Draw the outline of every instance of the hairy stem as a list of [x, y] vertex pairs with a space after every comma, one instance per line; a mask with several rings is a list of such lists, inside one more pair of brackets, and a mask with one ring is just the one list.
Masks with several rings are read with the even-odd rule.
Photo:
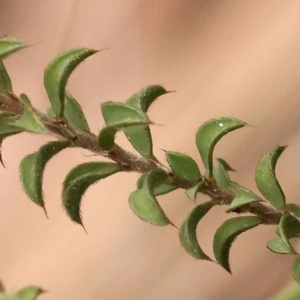
[[[169, 173], [172, 174], [171, 170], [156, 160], [152, 160], [147, 158], [139, 157], [127, 151], [116, 145], [113, 151], [106, 151], [99, 146], [97, 136], [92, 133], [80, 130], [75, 130], [69, 126], [65, 120], [58, 120], [51, 118], [44, 114], [36, 110], [48, 130], [49, 134], [53, 134], [61, 138], [71, 140], [78, 147], [86, 149], [97, 155], [109, 158], [110, 159], [121, 165], [124, 171], [130, 171], [142, 173], [146, 173], [152, 170], [158, 169], [169, 170]], [[221, 188], [214, 182], [209, 181], [204, 178], [199, 179], [199, 181], [186, 181], [178, 178], [174, 178], [172, 184], [177, 187], [186, 189], [192, 187], [198, 182], [203, 180], [205, 184], [200, 192], [209, 196], [210, 196], [217, 205], [228, 205], [234, 200], [234, 194]], [[247, 211], [255, 215], [259, 216], [264, 224], [278, 224], [282, 215], [282, 213], [261, 203], [253, 203]], [[22, 104], [14, 94], [0, 94], [0, 111], [13, 113], [17, 115], [22, 115], [24, 109]]]

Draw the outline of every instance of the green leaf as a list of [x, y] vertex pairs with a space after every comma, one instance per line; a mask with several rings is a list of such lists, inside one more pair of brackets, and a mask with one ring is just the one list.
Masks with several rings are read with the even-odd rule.
[[182, 225], [180, 229], [179, 236], [181, 244], [188, 253], [195, 258], [201, 260], [207, 260], [212, 261], [203, 251], [198, 243], [196, 230], [198, 225], [200, 221], [208, 212], [214, 205], [212, 201], [209, 201], [195, 207], [189, 215]]
[[282, 239], [281, 237], [275, 237], [275, 238], [269, 241], [268, 240], [267, 247], [268, 249], [273, 252], [279, 254], [293, 254], [293, 253], [290, 249], [290, 247], [286, 245], [286, 244]]
[[38, 296], [42, 294], [43, 292], [43, 291], [40, 287], [34, 286], [28, 286], [18, 291], [16, 297], [17, 295], [17, 300], [36, 300]]
[[300, 206], [296, 204], [290, 203], [286, 205], [286, 210], [290, 212], [293, 215], [299, 218], [300, 218]]
[[237, 171], [233, 169], [225, 160], [221, 158], [220, 158], [215, 159], [219, 162], [218, 163], [222, 165], [226, 171]]
[[293, 274], [294, 279], [299, 286], [300, 284], [300, 256], [297, 256], [297, 258], [295, 260], [292, 268]]
[[151, 133], [148, 124], [144, 125], [139, 125], [127, 127], [123, 129], [124, 133], [134, 149], [144, 157], [151, 158], [153, 158], [153, 146]]
[[167, 93], [169, 93], [162, 86], [158, 85], [152, 85], [142, 89], [139, 93], [135, 94], [129, 98], [126, 102], [129, 105], [138, 109], [142, 110], [143, 112], [147, 112], [150, 106], [158, 97]]
[[[116, 132], [132, 126], [139, 125], [144, 125], [149, 123], [147, 116], [142, 112], [138, 110], [123, 103], [107, 102], [102, 104], [101, 109], [102, 107], [102, 113], [107, 127], [103, 128], [100, 133], [98, 139], [99, 144], [103, 149], [107, 150], [111, 150], [115, 144], [114, 141]], [[140, 142], [143, 142], [142, 138]]]
[[226, 171], [223, 165], [219, 163], [218, 167], [213, 169], [213, 176], [216, 181], [217, 185], [222, 188], [225, 189], [229, 189], [230, 187], [230, 182], [231, 182], [227, 172]]
[[197, 194], [200, 189], [201, 191], [201, 187], [205, 186], [204, 185], [204, 182], [200, 182], [198, 183], [193, 187], [186, 190], [185, 193], [187, 196], [189, 198], [194, 201], [196, 200]]
[[[127, 138], [135, 150], [139, 152], [143, 157], [147, 157], [149, 158], [153, 157], [153, 149], [152, 138], [149, 126], [147, 125], [138, 125], [140, 126], [135, 126], [124, 128], [124, 132]], [[162, 86], [156, 85], [152, 85], [154, 86], [149, 86], [141, 90], [139, 93], [135, 94], [126, 101], [126, 104], [132, 107], [142, 111], [147, 112], [150, 105], [160, 96], [164, 94], [168, 93]]]
[[[154, 187], [153, 192], [155, 196], [157, 196], [161, 195], [166, 194], [177, 189], [178, 188], [174, 186], [169, 184], [164, 183]], [[142, 188], [144, 184], [144, 181], [147, 176], [147, 174], [143, 174], [139, 179], [137, 183], [137, 185], [138, 189]]]
[[89, 126], [86, 119], [81, 107], [77, 101], [68, 93], [66, 93], [65, 98], [65, 106], [64, 115], [69, 124], [74, 128], [86, 131], [90, 131]]
[[21, 129], [28, 132], [35, 133], [44, 133], [45, 131], [45, 127], [39, 116], [34, 110], [31, 104], [29, 99], [25, 94], [21, 94], [20, 97], [21, 102], [24, 104], [24, 110], [23, 114], [20, 119], [13, 123], [11, 123], [11, 125]]
[[229, 186], [229, 190], [234, 193], [235, 197], [238, 198], [242, 198], [249, 199], [250, 202], [250, 199], [253, 199], [253, 202], [261, 201], [261, 200], [258, 196], [248, 189], [242, 186], [235, 182], [231, 181]]
[[213, 151], [215, 146], [220, 139], [229, 132], [243, 127], [247, 124], [237, 119], [231, 118], [217, 118], [209, 121], [203, 124], [198, 130], [196, 134], [196, 143], [201, 157], [207, 172], [206, 174], [207, 178], [212, 176], [213, 168]]
[[130, 195], [129, 200], [129, 204], [134, 213], [143, 220], [154, 225], [163, 226], [167, 225], [171, 223], [163, 211], [154, 195], [154, 188], [164, 183], [168, 180], [168, 175], [164, 171], [160, 170], [155, 170], [148, 173], [145, 178], [143, 183], [143, 187], [135, 191]]
[[213, 248], [216, 259], [219, 264], [226, 270], [231, 273], [229, 262], [229, 254], [232, 244], [238, 235], [244, 232], [257, 226], [261, 223], [261, 219], [255, 216], [247, 216], [245, 217], [238, 217], [225, 221], [217, 231], [214, 237]]
[[256, 175], [255, 177], [257, 186], [260, 191], [265, 198], [276, 208], [280, 210], [285, 210], [285, 196], [280, 186], [276, 177], [275, 170], [277, 161], [281, 154], [285, 150], [286, 146], [278, 146], [263, 157], [258, 166], [256, 170]]
[[11, 54], [25, 47], [25, 45], [23, 41], [13, 38], [0, 38], [0, 60], [2, 60]]
[[24, 189], [26, 193], [33, 202], [45, 209], [45, 205], [43, 197], [42, 185], [43, 179], [44, 170], [46, 165], [50, 159], [64, 149], [71, 146], [73, 144], [69, 141], [54, 141], [47, 144], [41, 147], [38, 151], [27, 156], [23, 159], [20, 165], [20, 178]]
[[299, 235], [300, 229], [300, 224], [299, 220], [295, 217], [291, 215], [287, 214], [286, 214], [281, 217], [279, 225], [279, 232], [281, 237], [283, 241], [287, 246], [290, 250], [291, 252], [296, 254], [296, 252], [292, 246], [290, 242], [290, 239]]
[[0, 92], [8, 92], [6, 91], [12, 92], [12, 86], [10, 78], [4, 65], [3, 62], [0, 61]]
[[167, 152], [166, 155], [167, 160], [171, 168], [177, 177], [184, 180], [189, 180], [191, 181], [199, 179], [201, 175], [198, 167], [195, 161], [190, 157], [186, 155], [176, 152]]
[[63, 184], [63, 193], [62, 191], [63, 204], [69, 217], [71, 218], [71, 220], [83, 226], [80, 212], [80, 207], [82, 198], [85, 192], [89, 186], [99, 181], [120, 171], [120, 167], [116, 163], [100, 162], [90, 162], [79, 165], [70, 171], [65, 180]]
[[228, 212], [235, 211], [237, 209], [243, 209], [244, 207], [248, 207], [249, 205], [258, 201], [260, 201], [252, 197], [251, 198], [239, 197], [240, 198], [235, 198], [231, 203], [227, 211]]
[[47, 67], [44, 74], [44, 85], [46, 90], [54, 112], [58, 117], [63, 117], [64, 113], [65, 93], [65, 88], [69, 77], [76, 67], [83, 61], [90, 56], [98, 52], [99, 51], [91, 49], [83, 48], [76, 48], [68, 51], [60, 55], [53, 60]]

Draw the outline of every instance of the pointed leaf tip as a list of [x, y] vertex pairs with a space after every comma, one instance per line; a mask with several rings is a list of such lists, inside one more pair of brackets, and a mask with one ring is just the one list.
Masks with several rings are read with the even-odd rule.
[[154, 192], [155, 187], [159, 186], [167, 181], [168, 177], [164, 171], [160, 170], [156, 170], [148, 173], [143, 180], [142, 187], [137, 190], [130, 195], [129, 200], [129, 204], [132, 210], [138, 217], [147, 222], [151, 224], [159, 226], [163, 226], [171, 224], [170, 220], [166, 216], [155, 197]]
[[232, 131], [243, 127], [247, 124], [240, 120], [233, 118], [217, 118], [209, 121], [203, 124], [198, 130], [196, 134], [196, 144], [201, 157], [207, 172], [206, 174], [207, 178], [212, 176], [213, 168], [213, 154], [214, 148], [217, 143], [223, 136]]
[[79, 165], [70, 171], [67, 176], [63, 184], [63, 193], [62, 191], [63, 204], [66, 211], [71, 220], [83, 226], [80, 210], [81, 202], [82, 198], [88, 187], [102, 179], [112, 175], [120, 171], [120, 166], [114, 163], [100, 162], [90, 162]]
[[5, 38], [0, 38], [0, 60], [2, 60], [4, 59], [11, 54], [17, 51], [22, 49], [26, 46], [22, 40], [17, 39], [8, 37], [3, 37]]
[[65, 97], [65, 88], [69, 77], [76, 67], [87, 58], [92, 55], [98, 52], [98, 50], [91, 49], [85, 48], [76, 48], [63, 53], [54, 59], [47, 67], [44, 74], [44, 85], [53, 109], [54, 113], [59, 117], [63, 117], [64, 113]]
[[201, 220], [209, 211], [214, 205], [212, 201], [207, 202], [202, 204], [195, 207], [183, 223], [180, 229], [179, 236], [181, 244], [188, 253], [195, 258], [201, 260], [207, 260], [211, 261], [210, 257], [205, 254], [199, 244], [196, 231], [198, 225]]
[[43, 208], [45, 213], [48, 218], [43, 197], [42, 184], [43, 180], [43, 176], [46, 165], [50, 159], [64, 149], [73, 145], [70, 141], [53, 141], [43, 146], [36, 152], [28, 155], [21, 161], [20, 168], [20, 179], [22, 183], [23, 188], [30, 199], [35, 203]]
[[278, 159], [284, 150], [285, 150], [286, 146], [278, 146], [263, 157], [258, 166], [256, 170], [255, 178], [257, 187], [265, 198], [276, 208], [280, 210], [285, 210], [285, 196], [277, 179], [276, 176], [275, 170]]
[[201, 175], [198, 166], [194, 160], [190, 157], [186, 155], [176, 152], [172, 152], [170, 151], [166, 153], [166, 157], [169, 164], [171, 168], [177, 177], [184, 180], [188, 180], [190, 181], [199, 179]]
[[232, 244], [237, 236], [244, 232], [257, 226], [261, 223], [261, 219], [255, 216], [247, 216], [245, 217], [238, 217], [225, 221], [217, 231], [214, 237], [213, 248], [215, 257], [218, 263], [226, 270], [231, 273], [229, 261], [229, 254]]
[[294, 262], [292, 269], [294, 279], [299, 286], [300, 284], [300, 256], [297, 256]]

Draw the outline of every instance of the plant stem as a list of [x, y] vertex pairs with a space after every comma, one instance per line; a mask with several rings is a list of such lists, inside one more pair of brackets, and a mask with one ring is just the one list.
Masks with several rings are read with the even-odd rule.
[[[172, 176], [172, 171], [161, 163], [154, 159], [139, 157], [127, 151], [116, 145], [112, 151], [107, 151], [101, 148], [98, 143], [98, 139], [96, 135], [92, 133], [80, 130], [75, 130], [69, 126], [65, 120], [59, 120], [51, 118], [35, 109], [36, 113], [38, 113], [49, 132], [49, 134], [53, 134], [61, 138], [73, 141], [75, 146], [86, 149], [97, 155], [109, 158], [119, 164], [124, 171], [130, 171], [142, 173], [146, 173], [156, 169], [169, 170], [168, 173]], [[172, 185], [185, 189], [195, 186], [195, 184], [203, 180], [205, 184], [200, 192], [209, 196], [212, 198], [216, 205], [228, 205], [234, 200], [234, 194], [221, 188], [214, 182], [202, 178], [197, 181], [188, 181], [177, 178], [173, 178]], [[282, 213], [272, 208], [259, 203], [254, 203], [245, 212], [249, 212], [260, 217], [263, 224], [278, 224], [282, 215]], [[0, 94], [0, 111], [13, 113], [17, 115], [22, 115], [24, 109], [23, 105], [16, 96], [11, 93], [7, 94]]]

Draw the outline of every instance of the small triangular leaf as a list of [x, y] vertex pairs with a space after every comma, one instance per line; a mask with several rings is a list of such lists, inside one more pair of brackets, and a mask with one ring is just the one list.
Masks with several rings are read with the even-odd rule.
[[188, 197], [189, 198], [194, 201], [196, 200], [197, 194], [201, 188], [202, 187], [204, 186], [204, 182], [200, 182], [198, 183], [193, 187], [186, 190], [185, 193]]
[[154, 188], [166, 182], [168, 178], [167, 174], [161, 170], [155, 170], [148, 173], [145, 178], [143, 183], [143, 187], [135, 191], [130, 195], [129, 200], [129, 204], [134, 213], [143, 220], [154, 225], [163, 226], [167, 225], [171, 223], [160, 206], [154, 194]]
[[10, 78], [4, 65], [2, 61], [0, 61], [0, 92], [12, 92], [12, 86]]
[[215, 257], [218, 263], [226, 270], [231, 273], [229, 261], [229, 254], [232, 244], [238, 235], [244, 232], [257, 226], [261, 223], [261, 218], [254, 216], [247, 216], [243, 217], [237, 217], [226, 221], [221, 225], [215, 234], [214, 238], [213, 247]]
[[44, 292], [40, 287], [34, 286], [28, 286], [18, 291], [16, 295], [17, 300], [36, 300], [38, 296], [42, 294]]
[[219, 163], [218, 167], [213, 169], [213, 176], [216, 181], [217, 185], [222, 188], [225, 189], [229, 189], [230, 187], [230, 182], [231, 182], [227, 172], [222, 164]]
[[255, 177], [257, 186], [260, 191], [265, 198], [276, 208], [280, 210], [285, 210], [285, 196], [277, 179], [275, 171], [277, 161], [280, 156], [286, 147], [284, 146], [278, 146], [263, 157], [259, 164], [257, 168]]
[[47, 67], [44, 74], [44, 85], [46, 90], [54, 112], [58, 117], [63, 117], [64, 113], [65, 93], [65, 88], [69, 77], [76, 67], [87, 58], [97, 52], [96, 50], [84, 48], [76, 48], [63, 53], [56, 57]]
[[180, 229], [179, 236], [181, 244], [188, 253], [192, 256], [197, 259], [203, 260], [207, 260], [212, 261], [203, 251], [198, 243], [196, 230], [198, 225], [201, 220], [209, 211], [214, 205], [212, 201], [209, 201], [195, 207], [189, 215], [182, 225]]
[[25, 47], [25, 45], [23, 41], [14, 38], [10, 38], [6, 37], [4, 38], [0, 38], [0, 60], [2, 60], [8, 56], [9, 55]]
[[65, 98], [65, 104], [64, 115], [69, 124], [74, 128], [86, 131], [90, 131], [89, 126], [86, 119], [81, 107], [77, 101], [68, 93], [66, 93]]
[[81, 225], [82, 225], [82, 221], [80, 213], [80, 207], [82, 198], [85, 192], [89, 186], [95, 183], [100, 180], [112, 175], [120, 171], [120, 166], [114, 163], [102, 162], [90, 162], [79, 165], [70, 171], [67, 176], [63, 184], [63, 190], [62, 194], [63, 200], [63, 204], [66, 211], [71, 220]]
[[206, 177], [212, 177], [213, 167], [213, 154], [214, 148], [217, 143], [223, 136], [232, 131], [243, 127], [246, 125], [244, 122], [234, 118], [217, 118], [209, 121], [203, 124], [198, 130], [196, 134], [196, 144], [206, 170]]
[[35, 111], [32, 106], [28, 97], [24, 94], [23, 94], [19, 96], [21, 101], [24, 105], [24, 112], [20, 119], [13, 123], [11, 123], [11, 125], [21, 129], [28, 132], [35, 133], [44, 133], [45, 131], [45, 127], [40, 117]]
[[279, 232], [281, 237], [283, 241], [289, 248], [291, 252], [296, 254], [296, 252], [292, 246], [290, 242], [290, 239], [299, 235], [300, 229], [300, 224], [299, 220], [295, 217], [291, 215], [287, 214], [286, 214], [281, 217], [279, 225]]
[[275, 237], [275, 238], [269, 241], [268, 240], [267, 247], [268, 249], [273, 252], [279, 254], [293, 254], [293, 253], [290, 249], [290, 247], [286, 245], [286, 244], [282, 239], [281, 237]]
[[237, 171], [233, 169], [225, 160], [221, 158], [220, 158], [215, 159], [219, 162], [218, 163], [222, 165], [226, 171]]
[[45, 209], [45, 206], [43, 196], [42, 186], [44, 170], [46, 165], [50, 159], [64, 149], [71, 146], [73, 144], [69, 141], [54, 141], [47, 144], [41, 147], [38, 151], [27, 156], [23, 159], [20, 165], [20, 178], [24, 189], [26, 193], [33, 202]]
[[190, 157], [186, 155], [176, 152], [172, 152], [170, 151], [166, 153], [166, 157], [169, 164], [171, 168], [177, 177], [184, 180], [190, 180], [190, 181], [199, 179], [201, 175], [198, 166], [194, 160]]

